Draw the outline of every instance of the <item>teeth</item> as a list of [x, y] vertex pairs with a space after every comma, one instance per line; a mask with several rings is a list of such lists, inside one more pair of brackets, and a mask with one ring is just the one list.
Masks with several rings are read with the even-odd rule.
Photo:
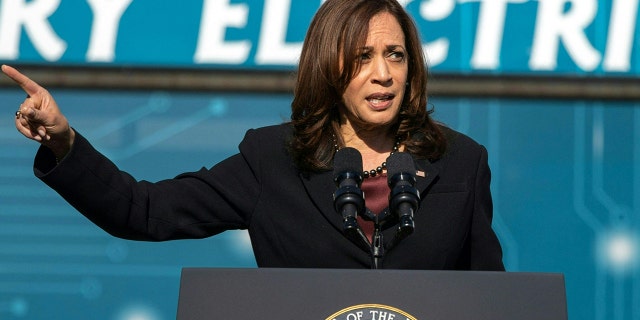
[[380, 99], [373, 99], [370, 101], [374, 104], [382, 103], [384, 101]]

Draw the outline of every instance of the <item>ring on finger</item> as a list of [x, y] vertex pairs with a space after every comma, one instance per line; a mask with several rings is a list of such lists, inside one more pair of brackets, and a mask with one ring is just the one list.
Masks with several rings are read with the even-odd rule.
[[16, 111], [15, 114], [16, 118], [20, 118], [21, 112], [20, 110]]

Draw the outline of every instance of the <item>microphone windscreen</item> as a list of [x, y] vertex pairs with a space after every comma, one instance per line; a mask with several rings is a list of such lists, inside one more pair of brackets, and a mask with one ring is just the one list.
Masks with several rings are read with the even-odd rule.
[[412, 157], [409, 153], [403, 152], [397, 152], [390, 155], [387, 159], [387, 170], [388, 180], [398, 173], [404, 173], [408, 174], [415, 175], [415, 165], [414, 161]]
[[360, 153], [357, 149], [349, 147], [345, 147], [337, 151], [334, 157], [334, 179], [338, 177], [341, 173], [349, 171], [350, 172], [354, 172], [359, 174], [363, 171], [362, 157]]

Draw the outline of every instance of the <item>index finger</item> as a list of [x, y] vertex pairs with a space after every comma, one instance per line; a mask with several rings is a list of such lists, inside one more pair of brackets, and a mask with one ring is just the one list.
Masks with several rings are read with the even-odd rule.
[[16, 69], [8, 65], [2, 65], [1, 69], [3, 73], [4, 73], [21, 87], [28, 95], [32, 95], [37, 93], [42, 87], [25, 75], [21, 73]]

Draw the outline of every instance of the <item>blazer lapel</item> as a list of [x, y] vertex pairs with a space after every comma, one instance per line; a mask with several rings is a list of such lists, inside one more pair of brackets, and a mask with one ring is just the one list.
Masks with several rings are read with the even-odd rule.
[[338, 230], [342, 233], [342, 218], [340, 214], [335, 211], [333, 200], [333, 194], [336, 188], [333, 179], [333, 171], [326, 171], [321, 173], [299, 174], [308, 195], [314, 204], [330, 223]]
[[415, 160], [416, 168], [416, 187], [420, 193], [421, 197], [426, 191], [429, 186], [433, 183], [439, 172], [435, 165], [431, 164], [428, 160], [420, 159]]

